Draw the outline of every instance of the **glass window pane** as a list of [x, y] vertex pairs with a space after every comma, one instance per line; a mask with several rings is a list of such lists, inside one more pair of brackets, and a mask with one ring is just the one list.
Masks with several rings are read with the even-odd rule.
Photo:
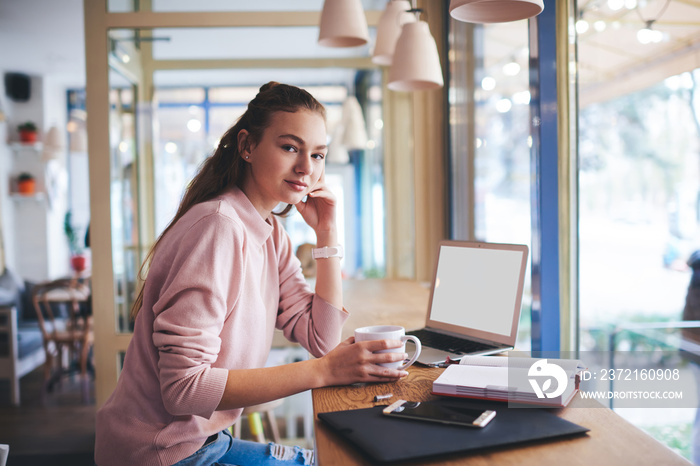
[[113, 13], [118, 13], [131, 12], [135, 11], [135, 4], [134, 0], [108, 0], [107, 5], [107, 11]]
[[481, 36], [483, 47], [475, 49], [477, 63], [483, 63], [476, 70], [475, 109], [475, 227], [476, 237], [492, 242], [507, 241], [530, 244], [530, 150], [529, 135], [528, 29], [526, 20], [504, 24], [484, 25], [476, 28], [476, 36]]
[[213, 144], [207, 144], [204, 107], [195, 105], [183, 106], [174, 105], [169, 102], [161, 100], [157, 113], [158, 140], [154, 148], [154, 164], [156, 231], [156, 236], [161, 233], [174, 216], [187, 184], [194, 175], [201, 162], [212, 152]]
[[165, 88], [160, 88], [155, 91], [155, 99], [158, 101], [166, 101], [170, 103], [181, 103], [202, 104], [205, 98], [205, 91], [201, 88], [175, 88], [171, 89]]
[[247, 106], [247, 104], [212, 106], [209, 112], [210, 135], [212, 142], [211, 146], [212, 150], [217, 146], [220, 138], [227, 130], [233, 126], [240, 117], [246, 110]]
[[139, 232], [138, 195], [138, 155], [136, 135], [136, 118], [133, 98], [136, 93], [134, 84], [125, 85], [126, 80], [117, 71], [110, 71], [110, 127], [111, 185], [112, 254], [115, 296], [115, 317], [117, 321], [117, 328], [122, 332], [130, 332], [133, 328], [129, 315], [136, 291], [136, 277], [141, 264], [141, 245]]
[[[643, 27], [638, 14], [649, 14], [652, 3], [639, 11], [624, 8], [617, 12], [604, 8], [594, 14], [584, 9], [579, 10], [578, 42], [580, 79], [579, 90], [579, 131], [580, 305], [581, 339], [583, 347], [591, 350], [598, 340], [587, 333], [596, 334], [607, 325], [643, 320], [663, 321], [680, 319], [691, 272], [686, 262], [694, 250], [700, 248], [698, 224], [698, 190], [700, 186], [696, 155], [700, 142], [697, 123], [697, 105], [693, 97], [699, 76], [694, 60], [683, 60], [673, 66], [658, 62], [657, 57], [667, 55], [659, 50], [672, 48], [672, 43], [698, 33], [698, 26], [672, 27], [665, 23], [676, 21], [686, 24], [688, 18], [700, 16], [699, 10], [672, 1], [654, 28], [667, 39], [660, 42], [641, 43], [639, 32]], [[620, 18], [631, 23], [629, 27], [619, 28], [607, 27]], [[627, 52], [621, 57], [610, 56], [623, 43]], [[634, 76], [619, 86], [620, 76], [629, 76], [629, 69], [635, 69]], [[640, 289], [663, 289], [664, 293], [638, 293]], [[680, 49], [673, 53], [680, 57], [695, 51]], [[599, 46], [603, 42], [614, 44], [613, 48]]]
[[[472, 25], [451, 21], [451, 63], [452, 75], [449, 92], [451, 111], [450, 117], [452, 158], [453, 235], [458, 239], [469, 239], [470, 233], [479, 241], [531, 244], [530, 191], [530, 148], [528, 58], [528, 24], [525, 20], [500, 24]], [[530, 349], [530, 273], [527, 272], [517, 346], [523, 349]], [[469, 225], [468, 203], [472, 203], [474, 208], [473, 225]], [[473, 172], [474, 186], [472, 191], [469, 186], [470, 172]], [[474, 153], [473, 167], [469, 163], [469, 153]], [[468, 57], [467, 46], [473, 51], [473, 57]]]
[[[614, 11], [607, 5], [595, 10], [581, 5], [576, 14], [579, 84], [578, 88], [579, 280], [579, 300], [580, 346], [582, 350], [609, 350], [611, 330], [628, 328], [642, 322], [648, 327], [661, 326], [683, 319], [687, 296], [689, 314], [698, 316], [688, 261], [700, 245], [700, 166], [699, 162], [700, 140], [697, 93], [700, 76], [693, 39], [700, 31], [700, 9], [696, 4], [650, 0], [635, 7], [624, 6]], [[633, 423], [690, 460], [694, 448], [692, 432], [698, 428], [694, 409], [669, 409], [663, 419], [650, 420], [646, 408], [617, 411]], [[617, 351], [653, 347], [654, 341], [640, 334], [622, 331], [615, 341]]]

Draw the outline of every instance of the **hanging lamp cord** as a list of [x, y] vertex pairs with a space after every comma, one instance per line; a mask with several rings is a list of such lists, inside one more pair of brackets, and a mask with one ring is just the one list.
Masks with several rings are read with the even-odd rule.
[[651, 25], [653, 24], [661, 18], [670, 4], [671, 0], [666, 0], [664, 5], [657, 14], [655, 19], [648, 20], [643, 17], [640, 10], [639, 1], [637, 4], [635, 10], [640, 20], [645, 24], [647, 28], [651, 29]]

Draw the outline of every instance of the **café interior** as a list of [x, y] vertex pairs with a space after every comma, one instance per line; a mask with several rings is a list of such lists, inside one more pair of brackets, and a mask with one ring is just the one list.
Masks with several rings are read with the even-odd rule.
[[[19, 426], [26, 411], [60, 424], [51, 410], [64, 390], [77, 390], [73, 410], [98, 408], [114, 389], [133, 326], [129, 318], [141, 265], [154, 241], [171, 220], [187, 183], [262, 84], [273, 80], [303, 87], [326, 106], [329, 147], [325, 178], [338, 200], [338, 223], [345, 254], [342, 264], [347, 300], [358, 307], [391, 306], [391, 292], [406, 283], [429, 290], [441, 239], [526, 244], [530, 250], [516, 350], [565, 353], [577, 357], [614, 351], [680, 352], [681, 328], [692, 328], [700, 318], [688, 311], [696, 250], [700, 250], [700, 57], [700, 0], [544, 0], [544, 9], [529, 18], [456, 18], [449, 0], [317, 0], [249, 2], [241, 0], [63, 0], [26, 0], [0, 3], [0, 42], [11, 45], [0, 52], [5, 89], [0, 96], [0, 265], [7, 280], [23, 289], [17, 326], [38, 329], [33, 298], [47, 282], [65, 288], [81, 310], [90, 302], [81, 355], [68, 383], [48, 391], [44, 369], [53, 359], [40, 343], [21, 375], [0, 373], [0, 411]], [[679, 456], [692, 461], [697, 395], [669, 412], [664, 422], [649, 423], [643, 407], [611, 409]], [[305, 393], [270, 408], [271, 420], [283, 427], [284, 438], [314, 446], [310, 396]], [[325, 3], [338, 3], [361, 13], [361, 41], [325, 37], [341, 27], [326, 24]], [[295, 248], [314, 242], [314, 234], [294, 212], [283, 220]], [[279, 364], [309, 357], [283, 338], [275, 341], [269, 364]], [[390, 58], [379, 56], [381, 30], [399, 24]], [[400, 28], [426, 25], [413, 44], [400, 45]], [[421, 78], [405, 78], [397, 64], [420, 59]], [[39, 138], [28, 142], [20, 138], [20, 124], [34, 122]], [[501, 11], [539, 3], [535, 0], [499, 1]], [[42, 391], [37, 407], [27, 406], [25, 387]], [[24, 173], [36, 178], [32, 192], [19, 187]], [[12, 451], [24, 453], [21, 441], [0, 438]], [[300, 256], [308, 281], [314, 283], [313, 265]], [[692, 378], [694, 362], [683, 359], [678, 365]], [[388, 27], [383, 19], [392, 7], [400, 11]]]

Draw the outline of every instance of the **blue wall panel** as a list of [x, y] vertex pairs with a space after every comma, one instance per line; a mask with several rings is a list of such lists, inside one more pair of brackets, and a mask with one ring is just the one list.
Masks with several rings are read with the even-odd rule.
[[542, 351], [560, 351], [560, 321], [559, 224], [558, 129], [557, 113], [556, 0], [545, 1], [545, 9], [540, 15], [530, 20], [530, 57], [531, 124], [533, 140], [532, 151], [532, 290], [533, 297], [532, 312], [532, 334], [531, 339], [533, 352]]

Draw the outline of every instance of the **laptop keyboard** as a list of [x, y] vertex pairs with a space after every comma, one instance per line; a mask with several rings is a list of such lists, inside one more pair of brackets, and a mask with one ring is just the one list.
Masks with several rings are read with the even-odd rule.
[[467, 354], [495, 348], [495, 346], [472, 341], [443, 334], [424, 329], [408, 332], [409, 335], [414, 335], [420, 339], [422, 345], [453, 353], [463, 354]]

